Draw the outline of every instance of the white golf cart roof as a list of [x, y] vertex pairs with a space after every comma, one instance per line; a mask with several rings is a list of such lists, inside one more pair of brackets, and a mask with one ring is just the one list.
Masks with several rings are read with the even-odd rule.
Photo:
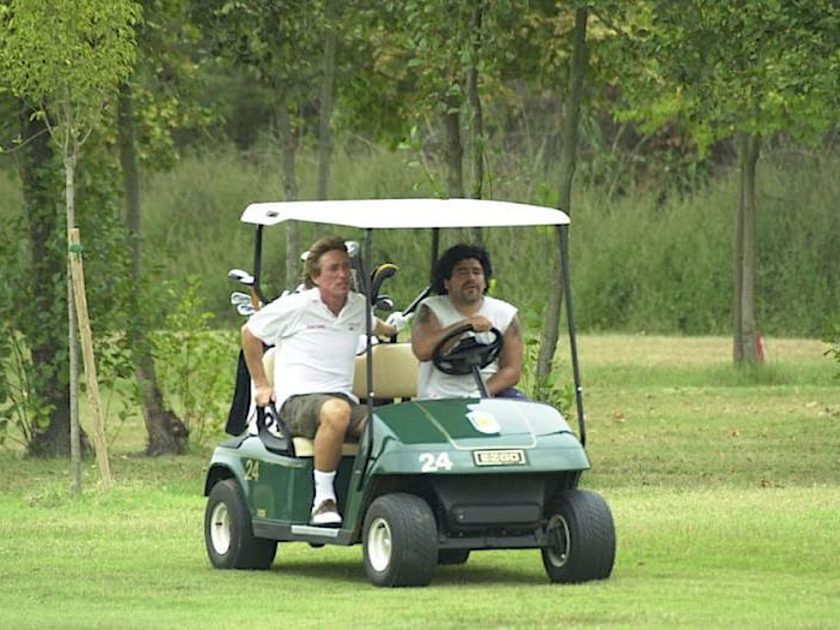
[[359, 228], [429, 228], [564, 225], [570, 222], [569, 217], [562, 211], [546, 207], [502, 201], [467, 199], [413, 199], [340, 200], [251, 203], [240, 217], [242, 222], [267, 226], [291, 220], [340, 225]]

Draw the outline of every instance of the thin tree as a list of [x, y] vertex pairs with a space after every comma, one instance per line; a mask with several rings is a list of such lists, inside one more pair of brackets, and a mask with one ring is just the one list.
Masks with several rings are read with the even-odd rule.
[[[106, 102], [116, 94], [117, 86], [130, 72], [134, 62], [135, 46], [133, 25], [140, 17], [138, 5], [124, 0], [90, 0], [81, 4], [70, 0], [54, 0], [50, 2], [33, 2], [15, 3], [6, 8], [7, 28], [3, 38], [2, 67], [12, 91], [21, 98], [33, 104], [35, 115], [42, 120], [60, 149], [64, 165], [66, 225], [67, 232], [75, 226], [76, 171], [82, 146], [93, 130], [99, 125]], [[68, 333], [70, 361], [70, 444], [74, 478], [78, 488], [80, 454], [79, 450], [78, 395], [78, 348], [71, 282], [67, 273]]]
[[761, 149], [761, 138], [783, 133], [805, 140], [818, 140], [837, 120], [840, 97], [840, 7], [834, 0], [799, 0], [771, 3], [729, 3], [712, 0], [689, 0], [679, 3], [660, 1], [634, 4], [637, 11], [624, 52], [624, 95], [630, 105], [628, 115], [644, 122], [650, 130], [676, 121], [691, 133], [701, 155], [717, 142], [735, 138], [739, 156], [740, 190], [735, 210], [733, 260], [733, 361], [738, 365], [757, 362], [755, 297], [758, 262], [756, 171]]
[[165, 405], [158, 381], [153, 357], [140, 302], [142, 297], [139, 289], [142, 285], [141, 254], [141, 241], [140, 180], [135, 135], [134, 100], [131, 83], [125, 81], [119, 89], [117, 138], [125, 191], [126, 225], [128, 229], [131, 249], [131, 273], [133, 285], [137, 289], [131, 292], [130, 299], [128, 334], [141, 408], [148, 437], [146, 453], [152, 456], [170, 453], [183, 454], [187, 448], [188, 432], [183, 422]]
[[[569, 63], [569, 86], [563, 112], [563, 145], [560, 171], [559, 194], [559, 205], [561, 210], [571, 215], [572, 205], [571, 196], [573, 178], [576, 166], [580, 108], [584, 90], [584, 80], [587, 69], [587, 52], [586, 33], [588, 18], [588, 10], [585, 6], [575, 9], [575, 25], [572, 34], [572, 52]], [[561, 262], [556, 255], [553, 261], [552, 288], [549, 294], [549, 302], [543, 327], [536, 371], [536, 380], [539, 388], [547, 383], [552, 370], [553, 357], [557, 346], [562, 296], [561, 274], [559, 268]], [[558, 247], [554, 250], [559, 252], [561, 235], [559, 229], [555, 233]]]
[[[146, 454], [153, 456], [164, 454], [181, 454], [187, 450], [189, 429], [165, 402], [158, 380], [148, 328], [151, 324], [144, 293], [147, 282], [143, 267], [143, 249], [141, 199], [141, 155], [146, 156], [142, 163], [147, 169], [164, 170], [176, 163], [178, 148], [172, 137], [173, 128], [197, 128], [205, 117], [195, 92], [195, 63], [190, 56], [199, 37], [188, 16], [188, 0], [169, 0], [165, 3], [143, 0], [145, 21], [136, 25], [138, 56], [137, 67], [131, 77], [120, 86], [117, 113], [117, 143], [124, 184], [126, 224], [130, 241], [131, 261], [130, 273], [133, 289], [129, 296], [128, 339], [141, 408], [147, 433]], [[143, 121], [147, 131], [144, 135], [138, 126], [139, 119]]]
[[[70, 454], [70, 415], [68, 337], [55, 324], [55, 317], [66, 312], [66, 285], [56, 283], [56, 278], [64, 278], [66, 267], [65, 248], [58, 245], [64, 242], [55, 193], [60, 189], [59, 173], [55, 167], [56, 159], [54, 147], [45, 123], [27, 103], [16, 100], [19, 134], [24, 143], [17, 151], [17, 161], [22, 187], [22, 202], [27, 221], [30, 249], [39, 254], [31, 257], [28, 283], [33, 289], [27, 293], [19, 326], [23, 332], [31, 357], [30, 393], [34, 403], [32, 429], [27, 438], [27, 453], [38, 458]], [[82, 450], [86, 448], [82, 434]]]
[[339, 22], [338, 21], [337, 0], [325, 0], [325, 7], [324, 24], [325, 28], [323, 62], [321, 85], [319, 115], [319, 128], [318, 199], [327, 199], [329, 195], [329, 188], [330, 170], [333, 146], [331, 121], [333, 112], [333, 108], [336, 74], [336, 60]]

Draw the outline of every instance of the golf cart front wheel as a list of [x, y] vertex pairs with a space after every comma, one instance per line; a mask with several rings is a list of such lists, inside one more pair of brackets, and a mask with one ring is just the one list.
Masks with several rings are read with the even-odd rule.
[[437, 562], [437, 527], [431, 508], [423, 499], [411, 494], [396, 493], [379, 497], [371, 503], [364, 520], [363, 535], [363, 550], [365, 570], [370, 580], [377, 586], [425, 586], [431, 581]]
[[543, 564], [551, 582], [573, 583], [604, 579], [610, 576], [614, 562], [616, 543], [614, 524], [609, 508], [601, 496], [591, 491], [567, 491], [552, 499], [547, 512], [546, 533], [551, 544], [542, 549]]
[[210, 562], [214, 567], [222, 569], [269, 569], [276, 554], [277, 541], [253, 537], [250, 513], [237, 480], [227, 479], [216, 484], [210, 492], [205, 512], [205, 542]]

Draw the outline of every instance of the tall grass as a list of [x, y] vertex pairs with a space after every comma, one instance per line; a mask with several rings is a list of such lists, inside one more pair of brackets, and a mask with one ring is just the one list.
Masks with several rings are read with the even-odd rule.
[[[602, 189], [578, 183], [574, 192], [571, 249], [577, 318], [581, 329], [684, 334], [720, 334], [729, 331], [732, 296], [732, 233], [739, 192], [737, 174], [730, 171], [690, 195], [664, 194], [669, 182], [661, 181], [659, 189], [633, 190], [610, 200]], [[156, 266], [163, 276], [178, 279], [194, 273], [202, 278], [208, 305], [219, 323], [231, 324], [238, 319], [226, 301], [233, 284], [225, 278], [229, 267], [252, 267], [253, 229], [238, 222], [242, 211], [249, 202], [284, 199], [277, 150], [266, 140], [246, 157], [230, 149], [184, 158], [173, 172], [148, 176], [143, 186], [143, 233], [149, 268]], [[778, 151], [762, 157], [758, 175], [758, 271], [756, 301], [758, 324], [765, 334], [820, 336], [827, 320], [840, 310], [840, 213], [836, 204], [840, 197], [839, 160], [836, 156], [794, 155]], [[418, 168], [415, 154], [365, 144], [359, 139], [336, 151], [332, 168], [331, 197], [340, 198], [435, 196], [443, 187], [438, 164]], [[495, 294], [519, 304], [527, 329], [539, 330], [550, 284], [547, 272], [553, 253], [553, 239], [549, 230], [497, 229], [484, 233], [496, 270]], [[430, 235], [423, 231], [376, 232], [373, 257], [400, 265], [400, 272], [385, 288], [402, 307], [427, 284]], [[495, 156], [492, 195], [499, 199], [555, 205], [555, 175], [521, 166]], [[281, 277], [285, 252], [284, 227], [267, 230], [263, 272], [270, 295], [290, 284]], [[315, 197], [317, 164], [313, 151], [304, 148], [297, 159], [300, 199]], [[16, 215], [20, 203], [17, 185], [8, 174], [0, 173], [0, 217]], [[302, 225], [302, 245], [328, 230], [354, 239], [363, 236], [354, 230]], [[454, 230], [443, 233], [444, 247], [461, 237]]]
[[[688, 197], [664, 196], [658, 191], [638, 191], [610, 201], [599, 189], [575, 190], [571, 250], [578, 323], [583, 329], [719, 335], [728, 330], [732, 298], [732, 229], [738, 197], [737, 174], [729, 173]], [[840, 215], [836, 207], [840, 184], [833, 174], [840, 166], [836, 158], [793, 166], [785, 155], [770, 155], [759, 164], [759, 272], [757, 284], [758, 322], [764, 333], [819, 336], [828, 317], [840, 309], [840, 255]], [[163, 260], [171, 275], [194, 272], [202, 276], [212, 310], [224, 319], [235, 317], [225, 300], [232, 285], [224, 278], [228, 267], [251, 265], [251, 230], [237, 221], [242, 210], [251, 201], [283, 198], [277, 156], [268, 151], [246, 161], [227, 151], [213, 155], [186, 159], [177, 171], [150, 179], [145, 198], [145, 237], [157, 260]], [[496, 268], [495, 294], [519, 304], [528, 328], [539, 329], [549, 286], [547, 271], [554, 242], [547, 230], [500, 229], [484, 234]], [[332, 171], [333, 198], [402, 197], [435, 194], [437, 184], [431, 184], [423, 170], [409, 166], [412, 155], [359, 144], [351, 151], [337, 152]], [[382, 232], [375, 234], [374, 257], [399, 264], [402, 270], [386, 289], [404, 306], [427, 282], [430, 235], [413, 231]], [[512, 177], [494, 183], [495, 198], [551, 204], [552, 182], [534, 182]], [[283, 268], [284, 247], [283, 228], [268, 230], [264, 270], [274, 291], [283, 288], [277, 273]], [[316, 164], [312, 155], [303, 151], [298, 162], [301, 198], [314, 197]], [[330, 228], [303, 226], [303, 242]], [[460, 237], [454, 232], [443, 235], [444, 246]], [[340, 230], [348, 239], [361, 237], [352, 230]]]

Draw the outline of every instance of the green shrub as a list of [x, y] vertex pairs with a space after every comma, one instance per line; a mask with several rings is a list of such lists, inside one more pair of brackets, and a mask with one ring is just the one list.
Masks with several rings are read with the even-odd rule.
[[174, 410], [186, 426], [194, 443], [200, 444], [205, 436], [217, 433], [223, 428], [232, 395], [238, 349], [237, 338], [233, 331], [215, 331], [208, 326], [214, 315], [206, 310], [201, 281], [197, 276], [189, 276], [183, 285], [170, 285], [168, 290], [171, 298], [170, 310], [165, 319], [165, 328], [152, 335], [153, 352], [160, 386], [168, 407]]

